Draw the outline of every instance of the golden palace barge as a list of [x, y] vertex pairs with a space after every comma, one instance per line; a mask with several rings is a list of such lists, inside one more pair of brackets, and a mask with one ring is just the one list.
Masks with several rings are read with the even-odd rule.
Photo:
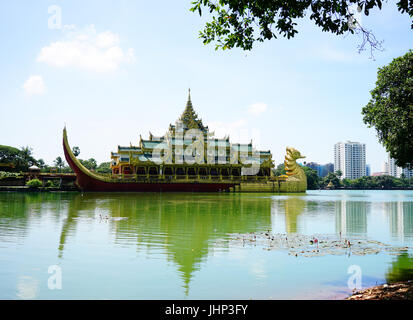
[[181, 116], [174, 125], [170, 125], [166, 134], [161, 137], [155, 137], [150, 133], [148, 141], [140, 138], [139, 145], [126, 147], [118, 146], [117, 152], [111, 154], [111, 167], [112, 173], [108, 175], [99, 174], [85, 168], [74, 155], [68, 143], [66, 126], [63, 131], [63, 146], [66, 160], [76, 175], [76, 184], [81, 191], [144, 192], [211, 192], [228, 191], [251, 192], [305, 192], [307, 187], [306, 175], [296, 160], [304, 157], [296, 149], [287, 147], [285, 161], [286, 175], [275, 177], [272, 171], [274, 166], [271, 151], [256, 151], [251, 144], [230, 143], [229, 135], [221, 139], [217, 139], [202, 122], [194, 111], [189, 93], [185, 110]]

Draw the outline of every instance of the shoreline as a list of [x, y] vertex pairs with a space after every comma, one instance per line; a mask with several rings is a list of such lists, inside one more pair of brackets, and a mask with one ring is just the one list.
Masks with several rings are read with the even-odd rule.
[[344, 300], [413, 300], [413, 280], [408, 280], [406, 281], [379, 285], [358, 291], [349, 296]]
[[59, 191], [66, 192], [71, 191], [76, 192], [80, 192], [79, 190], [74, 187], [47, 187], [31, 188], [28, 186], [0, 186], [0, 192], [55, 192]]

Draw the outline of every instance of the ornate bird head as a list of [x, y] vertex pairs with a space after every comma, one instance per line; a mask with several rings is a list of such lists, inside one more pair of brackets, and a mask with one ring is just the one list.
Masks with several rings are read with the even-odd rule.
[[292, 147], [287, 147], [286, 150], [288, 156], [292, 159], [296, 160], [301, 158], [305, 158], [305, 156], [301, 155], [301, 153], [299, 151]]

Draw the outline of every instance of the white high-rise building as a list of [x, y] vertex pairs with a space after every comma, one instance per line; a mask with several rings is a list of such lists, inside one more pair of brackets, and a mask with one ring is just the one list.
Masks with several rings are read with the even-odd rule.
[[404, 168], [398, 167], [395, 163], [395, 159], [391, 158], [389, 153], [388, 155], [389, 171], [389, 175], [399, 178], [400, 178], [402, 174], [407, 178], [409, 178], [413, 177], [413, 169]]
[[389, 175], [394, 177], [398, 177], [400, 169], [400, 168], [396, 166], [395, 161], [395, 159], [391, 158], [389, 153], [388, 158], [388, 173]]
[[362, 177], [366, 175], [366, 145], [362, 143], [356, 142], [346, 141], [348, 142], [339, 142], [335, 144], [334, 149], [334, 171], [340, 170], [342, 173], [342, 178], [351, 179], [356, 179]]
[[389, 163], [387, 162], [385, 162], [382, 164], [382, 168], [381, 172], [387, 175], [389, 174]]

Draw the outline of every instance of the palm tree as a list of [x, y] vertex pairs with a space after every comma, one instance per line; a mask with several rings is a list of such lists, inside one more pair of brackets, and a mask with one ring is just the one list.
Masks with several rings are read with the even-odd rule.
[[75, 145], [72, 149], [72, 151], [75, 157], [77, 157], [80, 153], [80, 148], [76, 146]]
[[37, 162], [33, 157], [32, 154], [33, 153], [33, 149], [27, 146], [25, 147], [21, 147], [20, 153], [21, 159], [22, 159], [24, 163], [26, 163], [28, 167], [29, 167], [38, 163]]
[[59, 168], [61, 173], [61, 169], [65, 166], [65, 163], [63, 159], [59, 156], [60, 157], [57, 157], [54, 161], [55, 166]]
[[341, 170], [337, 170], [335, 173], [340, 180], [343, 174]]
[[44, 169], [46, 165], [43, 159], [38, 159], [37, 161], [37, 165], [40, 169]]

